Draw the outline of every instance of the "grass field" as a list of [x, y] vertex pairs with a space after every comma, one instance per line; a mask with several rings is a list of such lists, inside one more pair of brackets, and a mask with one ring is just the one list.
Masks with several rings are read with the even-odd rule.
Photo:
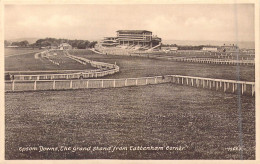
[[195, 63], [177, 62], [164, 60], [150, 59], [139, 57], [119, 56], [115, 56], [94, 54], [93, 52], [86, 50], [71, 50], [70, 54], [87, 58], [88, 59], [96, 61], [100, 61], [113, 64], [116, 62], [120, 69], [120, 73], [105, 77], [106, 78], [120, 78], [141, 77], [163, 75], [176, 75], [174, 74], [193, 76], [203, 77], [224, 79], [237, 80], [251, 81], [255, 81], [255, 72], [253, 66], [243, 66], [221, 65], [207, 64]]
[[[235, 147], [240, 145], [240, 134], [242, 134], [244, 149], [242, 155], [244, 159], [254, 159], [255, 131], [254, 99], [249, 97], [242, 97], [241, 100], [242, 131], [239, 131], [238, 96], [232, 94], [227, 94], [206, 90], [171, 84], [149, 85], [148, 86], [110, 89], [92, 89], [72, 91], [54, 91], [19, 93], [8, 93], [5, 95], [6, 103], [5, 115], [6, 127], [6, 159], [82, 159], [86, 158], [91, 159], [115, 159], [119, 158], [124, 159], [241, 159], [240, 151], [229, 151], [228, 148]], [[28, 146], [43, 146], [47, 147], [60, 146], [93, 146], [181, 146], [186, 148], [182, 151], [117, 151], [113, 152], [101, 151], [90, 152], [82, 151], [70, 152], [72, 151], [60, 152], [40, 152], [36, 151], [20, 152], [18, 148]]]
[[36, 49], [30, 48], [6, 48], [5, 47], [4, 52], [5, 57], [16, 56], [17, 54], [17, 56], [22, 54], [35, 53], [43, 51], [43, 50]]
[[[12, 159], [243, 159], [255, 159], [255, 98], [244, 96], [240, 97], [235, 94], [222, 93], [204, 89], [170, 84], [161, 84], [136, 87], [58, 91], [25, 92], [5, 93], [5, 159]], [[104, 78], [124, 78], [175, 74], [226, 79], [238, 79], [248, 81], [254, 81], [254, 66], [238, 66], [175, 62], [164, 60], [151, 59], [136, 57], [99, 55], [87, 50], [73, 50], [69, 54], [85, 57], [90, 60], [106, 62], [119, 65], [121, 72]], [[37, 147], [39, 146], [50, 147], [59, 147], [63, 146], [80, 147], [96, 146], [103, 147], [115, 146], [120, 147], [128, 147], [128, 150], [117, 150], [113, 152], [105, 151], [46, 151], [40, 152], [36, 150], [20, 152], [19, 147]], [[22, 55], [17, 58], [10, 57], [4, 68], [12, 68], [8, 63], [17, 63], [14, 69], [18, 70], [39, 68], [50, 69], [47, 63], [33, 62], [34, 55]], [[185, 147], [180, 151], [175, 150], [151, 151], [130, 151], [128, 146], [160, 146]], [[242, 151], [235, 150], [241, 143], [244, 147]], [[74, 65], [67, 69], [75, 69], [79, 63]], [[29, 61], [32, 66], [27, 66]]]
[[[85, 65], [79, 63], [75, 61], [64, 56], [62, 52], [57, 51], [54, 53], [58, 54], [54, 56], [50, 56], [49, 59], [40, 57], [39, 58], [35, 58], [35, 53], [30, 53], [14, 56], [12, 56], [5, 58], [5, 71], [29, 71], [48, 70], [87, 70], [96, 69], [89, 64]], [[59, 63], [59, 65], [53, 64], [50, 60], [54, 61]], [[20, 51], [19, 49], [16, 51]]]

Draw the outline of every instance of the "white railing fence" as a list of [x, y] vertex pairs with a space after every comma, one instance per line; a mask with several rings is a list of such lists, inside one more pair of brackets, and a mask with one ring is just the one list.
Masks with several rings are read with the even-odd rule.
[[81, 89], [94, 88], [111, 88], [133, 86], [138, 86], [154, 84], [173, 83], [179, 85], [185, 85], [193, 87], [203, 88], [218, 91], [232, 93], [242, 94], [254, 96], [255, 94], [255, 82], [240, 81], [220, 79], [207, 78], [187, 76], [175, 75], [164, 75], [166, 76], [145, 77], [137, 78], [115, 79], [92, 79], [70, 80], [11, 80], [5, 82], [5, 92], [26, 91], [53, 90]]

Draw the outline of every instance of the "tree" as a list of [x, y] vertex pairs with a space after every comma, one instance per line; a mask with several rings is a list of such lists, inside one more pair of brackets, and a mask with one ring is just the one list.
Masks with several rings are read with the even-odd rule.
[[54, 46], [57, 46], [61, 44], [62, 43], [67, 43], [71, 45], [71, 46], [75, 48], [76, 46], [79, 49], [84, 49], [90, 47], [94, 47], [94, 45], [98, 42], [90, 42], [87, 40], [76, 40], [62, 39], [50, 38], [46, 38], [44, 39], [40, 39], [36, 41], [35, 46], [40, 47]]
[[30, 43], [26, 40], [19, 42], [20, 47], [27, 47], [29, 44]]
[[4, 46], [6, 47], [11, 45], [11, 43], [9, 41], [5, 40], [4, 41]]
[[79, 43], [77, 47], [79, 49], [86, 49], [86, 45], [84, 41], [83, 41]]
[[94, 48], [97, 43], [97, 41], [92, 41], [94, 42], [90, 42], [88, 46], [90, 48]]

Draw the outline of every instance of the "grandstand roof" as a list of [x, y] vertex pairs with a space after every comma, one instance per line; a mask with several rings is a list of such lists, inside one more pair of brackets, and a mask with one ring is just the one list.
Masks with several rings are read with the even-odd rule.
[[150, 32], [152, 31], [142, 30], [119, 30], [116, 32], [125, 33], [132, 33], [141, 34], [146, 32]]

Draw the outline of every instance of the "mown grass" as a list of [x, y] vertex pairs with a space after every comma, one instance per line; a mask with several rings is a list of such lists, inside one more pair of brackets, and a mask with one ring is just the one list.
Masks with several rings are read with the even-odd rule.
[[[255, 106], [253, 98], [245, 96], [241, 97], [241, 109], [242, 131], [239, 130], [238, 97], [233, 94], [227, 94], [195, 88], [170, 84], [161, 84], [148, 86], [108, 89], [91, 89], [71, 91], [53, 91], [18, 93], [8, 93], [5, 95], [6, 103], [5, 107], [6, 135], [6, 159], [241, 159], [241, 151], [229, 151], [225, 148], [240, 146], [240, 135], [241, 133], [244, 149], [242, 155], [243, 159], [255, 159]], [[72, 152], [39, 152], [35, 151], [25, 152], [19, 152], [18, 147], [37, 146], [47, 146], [149, 146], [188, 146], [184, 151], [121, 151], [109, 152], [105, 151], [93, 152], [80, 151]]]
[[36, 49], [30, 48], [5, 48], [4, 51], [5, 58], [6, 57], [14, 55], [17, 55], [27, 53], [36, 53], [44, 50], [37, 49], [35, 48]]
[[105, 77], [106, 78], [120, 78], [141, 77], [145, 77], [161, 75], [176, 75], [174, 74], [182, 75], [203, 77], [223, 79], [237, 80], [250, 81], [255, 81], [255, 71], [253, 66], [244, 66], [224, 65], [208, 64], [196, 63], [176, 62], [172, 61], [155, 59], [151, 59], [139, 57], [122, 56], [102, 55], [96, 54], [88, 50], [73, 50], [69, 52], [74, 55], [84, 57], [96, 61], [100, 61], [110, 63], [112, 64], [116, 63], [120, 68], [120, 73]]
[[16, 56], [12, 56], [5, 58], [5, 71], [29, 71], [48, 70], [85, 70], [89, 69], [89, 70], [94, 69], [96, 69], [89, 64], [85, 65], [84, 65], [77, 62], [64, 56], [62, 52], [56, 51], [57, 55], [55, 56], [51, 56], [50, 59], [59, 63], [59, 65], [50, 62], [48, 59], [40, 57], [39, 58], [35, 58], [35, 53], [29, 53]]
[[[242, 159], [255, 159], [255, 103], [254, 98], [245, 96], [240, 97], [234, 94], [230, 94], [171, 84], [162, 84], [137, 87], [59, 91], [5, 93], [5, 147], [5, 159], [12, 159]], [[92, 60], [112, 63], [116, 62], [120, 67], [121, 72], [104, 78], [112, 78], [137, 77], [171, 74], [175, 74], [228, 79], [237, 79], [249, 81], [254, 81], [254, 68], [245, 66], [231, 66], [176, 62], [135, 57], [97, 55], [87, 50], [77, 51], [71, 54], [85, 57]], [[20, 152], [18, 147], [37, 146], [47, 146], [122, 146], [188, 146], [184, 151], [121, 151], [109, 152], [105, 151], [89, 152], [83, 151], [69, 152], [39, 152], [35, 151], [25, 152]], [[225, 148], [238, 147], [241, 143], [244, 147], [243, 151], [229, 151]], [[240, 120], [243, 128], [240, 132]], [[241, 110], [241, 119], [238, 115]]]

